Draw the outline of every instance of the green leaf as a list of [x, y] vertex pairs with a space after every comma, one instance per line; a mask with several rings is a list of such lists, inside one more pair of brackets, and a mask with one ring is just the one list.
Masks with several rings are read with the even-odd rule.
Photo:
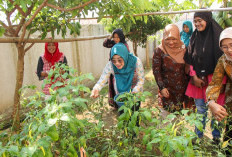
[[149, 111], [145, 111], [142, 113], [147, 120], [151, 122], [152, 118], [151, 113]]
[[55, 123], [53, 126], [49, 127], [49, 128], [46, 133], [49, 137], [50, 136], [53, 141], [57, 141], [59, 139], [59, 135], [56, 129]]
[[0, 37], [4, 35], [5, 31], [6, 30], [2, 27], [0, 27]]
[[154, 139], [150, 142], [148, 143], [153, 143], [151, 144], [156, 143], [157, 143], [161, 141], [163, 139], [159, 138], [156, 138]]
[[23, 11], [26, 11], [27, 9], [27, 4], [25, 0], [21, 0], [20, 3], [20, 4], [22, 7]]
[[[56, 124], [56, 123], [58, 119], [59, 118], [50, 118], [48, 121], [48, 126], [52, 126], [52, 125]], [[55, 109], [51, 112], [56, 112], [56, 109]]]
[[53, 89], [56, 87], [59, 87], [64, 85], [64, 83], [59, 81], [58, 81], [50, 87]]
[[47, 31], [43, 32], [41, 36], [41, 40], [45, 39], [46, 35], [47, 37], [47, 32], [45, 32]]
[[148, 151], [152, 151], [152, 144], [150, 143], [148, 143], [146, 147], [146, 148]]
[[43, 137], [37, 141], [38, 146], [42, 146], [47, 149], [50, 147], [51, 147], [51, 142], [52, 142], [50, 138], [47, 136], [45, 137]]
[[12, 146], [9, 147], [11, 148], [8, 148], [9, 153], [13, 156], [15, 156], [19, 155], [19, 151], [18, 146], [16, 146], [12, 145]]
[[147, 144], [149, 139], [150, 135], [144, 135], [143, 138], [143, 143], [144, 145]]
[[181, 110], [181, 112], [184, 116], [185, 115], [190, 111], [188, 110]]
[[67, 153], [68, 151], [68, 156], [69, 156], [72, 157], [70, 156], [74, 157], [78, 157], [77, 153], [73, 145], [74, 144], [69, 144], [69, 147]]
[[68, 114], [63, 114], [61, 118], [60, 119], [60, 120], [65, 121], [67, 122], [71, 120]]

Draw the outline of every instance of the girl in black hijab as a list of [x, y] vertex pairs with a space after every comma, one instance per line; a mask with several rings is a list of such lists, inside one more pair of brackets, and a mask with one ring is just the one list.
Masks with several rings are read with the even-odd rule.
[[[212, 17], [212, 12], [196, 12], [194, 15], [194, 23], [196, 28], [192, 35], [188, 49], [188, 51], [184, 57], [186, 63], [190, 65], [190, 72], [191, 80], [187, 87], [186, 94], [188, 96], [194, 98], [197, 109], [197, 113], [202, 114], [203, 118], [202, 125], [203, 123], [203, 129], [205, 129], [205, 121], [207, 114], [207, 108], [205, 103], [206, 101], [206, 88], [211, 80], [212, 79], [212, 75], [216, 66], [218, 60], [223, 53], [220, 48], [218, 42], [219, 44], [219, 36], [223, 29], [220, 26]], [[212, 132], [214, 141], [218, 142], [220, 137], [220, 131], [214, 127]], [[196, 126], [195, 131], [199, 138], [203, 138], [203, 133]], [[223, 105], [224, 102], [223, 95], [218, 98], [218, 103]], [[213, 126], [213, 121], [211, 121], [211, 126]]]
[[[129, 48], [129, 47], [126, 41], [125, 40], [125, 36], [122, 29], [115, 29], [112, 34], [112, 35], [107, 38], [103, 43], [103, 46], [107, 48], [112, 48], [115, 44], [119, 43], [123, 43], [127, 48], [130, 53]], [[109, 105], [117, 108], [118, 107], [116, 103], [115, 103], [113, 99], [116, 94], [115, 93], [115, 92], [113, 84], [113, 76], [111, 73], [111, 75], [108, 82], [109, 84], [109, 88], [108, 99]], [[110, 59], [110, 54], [109, 57]]]

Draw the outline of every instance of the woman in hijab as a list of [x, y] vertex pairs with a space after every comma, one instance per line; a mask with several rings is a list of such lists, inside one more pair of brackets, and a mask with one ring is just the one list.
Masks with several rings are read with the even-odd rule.
[[[48, 73], [50, 70], [55, 64], [56, 63], [62, 63], [67, 64], [67, 60], [65, 56], [62, 52], [59, 51], [58, 44], [59, 43], [55, 42], [53, 43], [45, 43], [45, 51], [43, 55], [39, 57], [38, 63], [37, 66], [37, 75], [39, 79], [40, 80], [41, 80], [45, 79], [48, 75]], [[43, 90], [43, 91], [46, 95], [50, 95], [49, 89], [51, 86], [51, 84], [46, 84]]]
[[182, 40], [187, 48], [188, 47], [191, 36], [193, 32], [193, 28], [192, 23], [191, 21], [185, 21], [183, 24], [182, 30], [183, 29], [180, 34], [181, 38], [181, 42]]
[[96, 98], [99, 96], [100, 91], [104, 86], [107, 82], [111, 74], [113, 75], [113, 81], [114, 91], [116, 94], [124, 92], [128, 92], [132, 91], [132, 93], [136, 93], [141, 92], [143, 91], [144, 77], [144, 71], [143, 66], [140, 59], [132, 54], [133, 53], [129, 53], [127, 48], [124, 44], [120, 43], [113, 45], [110, 55], [110, 60], [105, 67], [102, 74], [100, 78], [93, 88], [91, 95], [91, 97]]
[[[208, 103], [208, 105], [212, 113], [216, 120], [221, 121], [226, 117], [226, 116], [231, 115], [232, 107], [232, 27], [228, 27], [230, 28], [227, 28], [221, 33], [220, 38], [219, 45], [224, 53], [219, 59], [217, 65], [213, 74], [212, 80], [208, 86], [206, 91], [206, 95]], [[224, 107], [217, 103], [217, 100], [220, 93], [220, 89], [222, 88], [222, 84], [224, 76], [227, 76], [227, 80], [225, 94], [225, 105]], [[226, 128], [224, 137], [224, 141], [227, 141], [232, 139], [232, 131], [230, 128], [232, 124], [232, 118], [228, 116], [227, 121]], [[226, 152], [229, 157], [231, 154], [231, 145], [230, 148], [229, 146], [230, 150]]]
[[[112, 34], [112, 35], [110, 36], [103, 42], [103, 46], [107, 48], [112, 48], [115, 44], [119, 43], [123, 43], [127, 48], [129, 53], [129, 47], [126, 41], [125, 40], [125, 36], [122, 29], [115, 29]], [[112, 74], [109, 78], [109, 86], [108, 101], [110, 105], [117, 108], [117, 104], [113, 101], [115, 95], [116, 95], [113, 84], [113, 76]], [[113, 37], [113, 41], [112, 39]]]
[[112, 34], [112, 35], [107, 38], [103, 43], [103, 46], [107, 48], [111, 48], [116, 44], [120, 42], [121, 43], [125, 44], [128, 49], [129, 52], [129, 47], [126, 41], [125, 40], [125, 36], [122, 29], [115, 29]]
[[[223, 53], [220, 48], [218, 43], [220, 34], [222, 30], [220, 26], [212, 17], [212, 12], [196, 12], [194, 15], [194, 23], [196, 28], [192, 35], [188, 49], [188, 53], [186, 53], [185, 58], [186, 63], [190, 65], [190, 73], [191, 79], [189, 83], [186, 91], [186, 95], [190, 97], [194, 98], [197, 109], [197, 113], [202, 114], [203, 118], [202, 122], [203, 126], [203, 129], [205, 129], [205, 120], [207, 116], [207, 109], [205, 101], [206, 101], [206, 95], [205, 97], [206, 88], [211, 80], [214, 70], [218, 60]], [[211, 123], [213, 139], [217, 144], [220, 137], [220, 132], [213, 124], [213, 119]], [[196, 126], [195, 131], [199, 138], [203, 138], [203, 133]], [[219, 97], [217, 102], [222, 105], [224, 104], [224, 96], [222, 93]]]
[[170, 24], [165, 27], [163, 35], [162, 43], [155, 51], [153, 57], [153, 73], [157, 83], [159, 90], [159, 104], [166, 110], [170, 112], [174, 112], [183, 108], [184, 101], [188, 99], [185, 95], [186, 88], [188, 83], [188, 78], [185, 72], [185, 66], [184, 55], [186, 51], [184, 43], [180, 39], [180, 33], [178, 27], [174, 24]]

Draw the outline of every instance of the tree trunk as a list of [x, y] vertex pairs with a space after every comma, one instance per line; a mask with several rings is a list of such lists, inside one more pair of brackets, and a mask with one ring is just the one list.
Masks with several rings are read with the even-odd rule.
[[149, 51], [149, 43], [147, 39], [146, 46], [146, 66], [148, 70], [150, 68], [150, 64]]
[[137, 49], [137, 41], [133, 41], [133, 49], [135, 56], [137, 56], [138, 58]]
[[17, 131], [20, 129], [20, 95], [19, 90], [22, 86], [23, 82], [24, 70], [24, 46], [20, 45], [17, 45], [18, 54], [17, 69], [16, 74], [17, 72], [16, 79], [16, 83], [14, 97], [14, 106], [12, 115], [13, 119], [13, 128], [16, 132]]

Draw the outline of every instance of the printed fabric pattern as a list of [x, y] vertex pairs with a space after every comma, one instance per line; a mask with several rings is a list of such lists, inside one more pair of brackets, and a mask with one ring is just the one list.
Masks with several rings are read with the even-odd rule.
[[225, 91], [225, 104], [227, 108], [228, 106], [231, 112], [232, 110], [232, 61], [227, 60], [225, 55], [223, 55], [219, 60], [215, 69], [212, 80], [209, 85], [206, 91], [206, 94], [207, 100], [214, 100], [216, 101], [219, 96], [222, 85], [223, 79], [226, 74], [227, 78], [227, 81]]
[[[52, 63], [46, 60], [44, 56], [41, 56], [42, 59], [44, 63], [43, 70], [44, 71], [49, 72], [52, 66]], [[49, 89], [51, 86], [51, 84], [46, 84], [43, 90], [43, 91], [46, 95], [50, 95]], [[59, 60], [58, 62], [61, 62], [59, 61], [63, 62], [64, 60], [64, 55], [62, 55]]]

